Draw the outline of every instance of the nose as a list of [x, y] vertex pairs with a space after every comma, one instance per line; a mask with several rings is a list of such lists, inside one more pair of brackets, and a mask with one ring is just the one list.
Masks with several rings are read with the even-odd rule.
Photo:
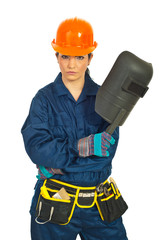
[[75, 57], [71, 56], [70, 57], [68, 63], [68, 68], [72, 69], [75, 68], [76, 60], [75, 62]]

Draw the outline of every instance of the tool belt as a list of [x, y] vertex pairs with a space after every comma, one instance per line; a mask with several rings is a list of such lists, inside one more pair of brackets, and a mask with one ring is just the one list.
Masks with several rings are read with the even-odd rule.
[[[68, 224], [71, 219], [76, 205], [81, 208], [91, 208], [96, 204], [101, 217], [103, 221], [111, 222], [115, 220], [121, 216], [127, 209], [127, 205], [123, 199], [117, 187], [114, 183], [106, 181], [98, 186], [92, 187], [81, 187], [73, 185], [53, 179], [46, 179], [41, 189], [36, 209], [36, 217], [35, 221], [39, 224], [44, 224], [48, 222], [64, 225]], [[53, 196], [58, 193], [63, 187], [70, 198], [68, 199], [58, 199]]]

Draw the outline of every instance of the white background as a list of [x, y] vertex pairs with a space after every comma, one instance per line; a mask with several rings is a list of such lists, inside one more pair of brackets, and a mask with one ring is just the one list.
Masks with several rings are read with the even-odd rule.
[[160, 152], [161, 116], [160, 112], [161, 74], [160, 56], [161, 52], [161, 36], [160, 32], [161, 26], [160, 1], [154, 0], [103, 0], [99, 1], [89, 0], [72, 1], [36, 0], [13, 0], [7, 0], [0, 3], [0, 68], [1, 93], [0, 98], [1, 121], [0, 125], [1, 141], [1, 202], [0, 206], [1, 230], [1, 236], [5, 239], [30, 240], [30, 220], [29, 209], [37, 173], [36, 169], [25, 152], [20, 130], [29, 110], [30, 103], [37, 90], [54, 80], [59, 70], [52, 47], [51, 42], [55, 37], [57, 28], [60, 22], [67, 18], [76, 16], [85, 19], [91, 23], [93, 27], [98, 47], [94, 52], [94, 56], [90, 68], [92, 78], [98, 83], [102, 84], [118, 55], [125, 50], [130, 51], [144, 60], [153, 64], [154, 74], [147, 93], [144, 98], [139, 100], [126, 122], [120, 129], [120, 140], [118, 149], [113, 162], [113, 176], [117, 182], [121, 191], [130, 208], [123, 217], [129, 240], [142, 240], [161, 239], [160, 226], [161, 207], [160, 190], [161, 179], [160, 172]]

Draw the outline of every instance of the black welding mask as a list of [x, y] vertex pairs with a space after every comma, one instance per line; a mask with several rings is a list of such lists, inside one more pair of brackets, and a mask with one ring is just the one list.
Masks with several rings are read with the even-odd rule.
[[111, 70], [109, 74], [100, 88], [96, 96], [95, 111], [103, 118], [111, 124], [106, 131], [110, 134], [112, 134], [116, 127], [123, 125], [123, 124], [139, 98], [144, 96], [148, 89], [148, 85], [152, 77], [153, 71], [152, 64], [144, 61], [128, 51], [123, 51], [118, 57]]

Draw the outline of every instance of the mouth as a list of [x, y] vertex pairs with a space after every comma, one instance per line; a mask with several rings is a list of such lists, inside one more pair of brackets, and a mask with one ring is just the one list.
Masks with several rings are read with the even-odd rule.
[[66, 73], [72, 75], [76, 74], [77, 73], [73, 71], [69, 71], [69, 72]]

